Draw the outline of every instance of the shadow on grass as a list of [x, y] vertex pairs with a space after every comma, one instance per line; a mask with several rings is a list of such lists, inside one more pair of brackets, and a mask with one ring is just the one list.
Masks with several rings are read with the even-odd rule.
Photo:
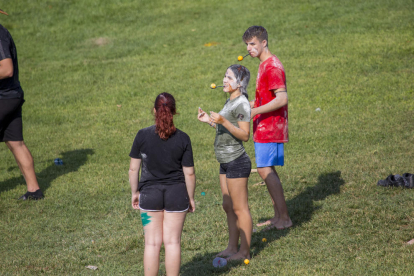
[[[35, 173], [40, 187], [47, 197], [47, 195], [45, 192], [50, 186], [52, 181], [57, 178], [65, 174], [76, 171], [84, 164], [86, 163], [88, 156], [94, 154], [94, 149], [80, 149], [78, 150], [69, 151], [61, 153], [61, 158], [63, 161], [63, 165], [59, 166], [55, 165], [53, 160], [48, 161], [51, 165], [46, 168], [39, 173]], [[23, 175], [18, 177], [15, 177], [2, 182], [0, 182], [0, 193], [6, 191], [10, 190], [14, 188], [18, 185], [26, 185]], [[15, 169], [15, 166], [11, 166], [8, 171]], [[36, 161], [35, 164], [36, 167]]]
[[[270, 243], [288, 235], [291, 229], [298, 227], [311, 220], [313, 213], [321, 207], [314, 206], [313, 202], [323, 200], [331, 195], [340, 193], [340, 188], [345, 182], [341, 177], [341, 171], [322, 174], [318, 177], [318, 182], [315, 186], [309, 187], [298, 195], [291, 199], [286, 201], [288, 207], [289, 213], [294, 225], [291, 228], [283, 230], [272, 230], [264, 232], [257, 232], [253, 233], [251, 245], [251, 256], [253, 257], [259, 255], [262, 250]], [[230, 263], [225, 267], [219, 269], [212, 267], [212, 261], [218, 252], [214, 252], [203, 255], [199, 254], [181, 268], [181, 275], [186, 276], [194, 275], [219, 274], [227, 273], [232, 267], [236, 267], [242, 265], [242, 263]], [[259, 221], [264, 221], [272, 217], [264, 217]], [[267, 242], [263, 244], [262, 239], [266, 236]], [[269, 205], [271, 202], [269, 198]]]

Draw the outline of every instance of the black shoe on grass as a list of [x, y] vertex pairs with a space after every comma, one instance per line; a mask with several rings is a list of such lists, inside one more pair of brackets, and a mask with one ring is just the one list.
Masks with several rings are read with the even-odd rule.
[[39, 189], [34, 192], [27, 192], [18, 199], [21, 200], [38, 200], [44, 198], [44, 196], [41, 190]]
[[384, 180], [379, 180], [377, 184], [379, 186], [387, 187], [391, 186], [396, 187], [404, 187], [405, 185], [403, 177], [397, 174], [398, 175], [390, 175]]
[[379, 180], [377, 183], [377, 186], [388, 187], [389, 185], [389, 183], [387, 179], [383, 180]]
[[407, 188], [414, 188], [414, 174], [406, 173], [405, 172], [402, 176], [404, 183], [404, 187]]

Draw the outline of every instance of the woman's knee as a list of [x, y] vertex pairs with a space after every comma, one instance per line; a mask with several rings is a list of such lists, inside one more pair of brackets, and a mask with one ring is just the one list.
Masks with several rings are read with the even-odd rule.
[[167, 238], [163, 240], [165, 248], [166, 247], [169, 246], [175, 246], [173, 245], [180, 246], [181, 244], [181, 238]]
[[248, 207], [249, 206], [238, 206], [240, 207], [235, 207], [234, 206], [233, 211], [237, 217], [245, 216], [246, 215], [250, 215], [250, 211]]
[[149, 240], [145, 240], [145, 246], [148, 247], [160, 248], [162, 244], [162, 240], [155, 240], [151, 239]]
[[[150, 233], [146, 232], [145, 235], [145, 246], [157, 247], [161, 247], [162, 243], [163, 243], [163, 239], [162, 234], [153, 235], [155, 234], [153, 232], [150, 236]], [[150, 231], [149, 229], [148, 231]]]
[[231, 202], [223, 200], [222, 206], [223, 210], [227, 213], [229, 213], [233, 212], [233, 207]]

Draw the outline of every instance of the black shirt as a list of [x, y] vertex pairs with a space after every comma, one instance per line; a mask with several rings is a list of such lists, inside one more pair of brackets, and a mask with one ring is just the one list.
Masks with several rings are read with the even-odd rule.
[[17, 55], [17, 51], [13, 40], [11, 35], [6, 28], [0, 25], [0, 60], [3, 60], [7, 58], [11, 58], [13, 63], [13, 76], [10, 78], [0, 79], [0, 99], [23, 98], [23, 91], [21, 88], [19, 80], [18, 64]]
[[155, 125], [139, 130], [136, 136], [129, 157], [142, 160], [141, 167], [141, 175], [139, 183], [139, 190], [141, 190], [143, 186], [150, 184], [174, 184], [185, 183], [185, 179], [182, 167], [192, 167], [194, 166], [191, 142], [189, 136], [185, 133], [177, 129], [175, 133], [166, 140], [162, 140], [156, 132]]

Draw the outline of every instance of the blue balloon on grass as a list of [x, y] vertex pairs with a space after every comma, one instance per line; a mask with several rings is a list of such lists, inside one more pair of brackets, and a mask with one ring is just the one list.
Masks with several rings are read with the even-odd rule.
[[204, 196], [207, 194], [205, 192], [201, 192], [201, 195]]
[[217, 268], [219, 268], [223, 267], [227, 265], [227, 260], [225, 258], [217, 257], [213, 260], [213, 266]]
[[58, 166], [63, 165], [63, 160], [59, 159], [61, 158], [58, 158], [54, 159], [54, 164]]

